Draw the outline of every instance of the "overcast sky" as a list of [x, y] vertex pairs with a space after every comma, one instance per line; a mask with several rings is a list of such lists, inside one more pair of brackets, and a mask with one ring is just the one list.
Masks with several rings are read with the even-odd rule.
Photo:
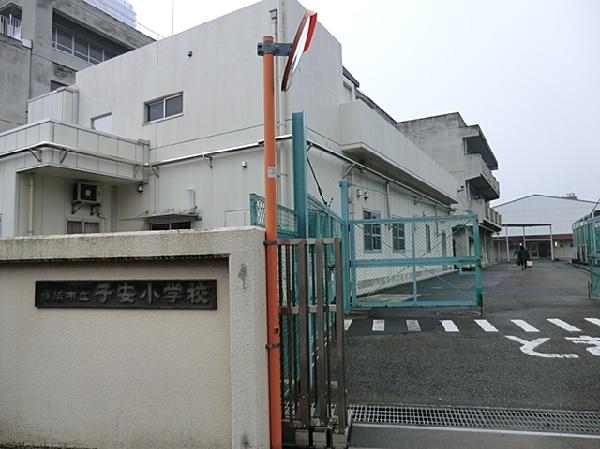
[[[362, 90], [399, 121], [458, 111], [468, 124], [480, 124], [499, 162], [499, 170], [494, 173], [501, 183], [502, 196], [495, 204], [533, 193], [556, 195], [574, 192], [581, 198], [596, 201], [600, 196], [600, 1], [588, 0], [304, 0], [303, 5], [318, 12], [320, 21], [342, 44], [344, 64], [360, 82]], [[138, 21], [165, 37], [171, 34], [171, 3], [174, 7], [173, 25], [176, 33], [255, 2], [240, 0], [129, 0], [138, 14]], [[257, 30], [257, 36], [262, 36], [265, 30]]]

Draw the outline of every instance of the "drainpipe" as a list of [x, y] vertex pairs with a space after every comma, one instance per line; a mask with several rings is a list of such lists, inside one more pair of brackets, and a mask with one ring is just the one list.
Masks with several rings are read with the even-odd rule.
[[34, 230], [34, 186], [35, 188], [34, 179], [34, 173], [31, 173], [29, 179], [29, 203], [28, 226], [28, 235], [32, 237]]

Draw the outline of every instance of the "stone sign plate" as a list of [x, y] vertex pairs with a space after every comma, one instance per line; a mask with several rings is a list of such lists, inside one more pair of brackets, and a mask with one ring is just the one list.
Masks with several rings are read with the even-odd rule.
[[99, 280], [97, 281], [36, 281], [36, 288], [35, 305], [39, 308], [115, 308], [138, 309], [194, 309], [217, 310], [217, 280], [211, 280], [125, 280], [111, 281]]

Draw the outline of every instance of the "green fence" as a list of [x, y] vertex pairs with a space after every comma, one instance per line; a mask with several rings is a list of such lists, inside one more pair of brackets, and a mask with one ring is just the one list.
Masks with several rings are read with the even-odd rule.
[[589, 291], [591, 297], [600, 298], [600, 211], [596, 211], [591, 214], [577, 221], [573, 226], [573, 230], [574, 246], [576, 250], [576, 259], [581, 263], [588, 265], [590, 272]]
[[[300, 368], [300, 341], [298, 316], [291, 316], [280, 319], [281, 339], [281, 365], [282, 379], [287, 379], [282, 386], [284, 401], [294, 395], [294, 382], [299, 380]], [[342, 237], [342, 219], [315, 197], [308, 195], [307, 200], [308, 239], [321, 239]], [[299, 261], [293, 245], [282, 253], [282, 249], [287, 246], [281, 244], [278, 260], [280, 287], [279, 294], [281, 307], [299, 307], [298, 274]], [[326, 244], [323, 248], [323, 292], [325, 303], [332, 305], [336, 303], [337, 282], [333, 275], [336, 266], [335, 255], [331, 244]], [[299, 239], [296, 211], [278, 204], [278, 239]], [[250, 225], [264, 227], [265, 220], [264, 197], [250, 193]], [[307, 245], [305, 259], [306, 273], [314, 273], [317, 268], [316, 263], [315, 244]], [[315, 345], [317, 325], [315, 313], [308, 316], [308, 342], [311, 347]], [[307, 290], [305, 297], [311, 307], [315, 305], [316, 284], [312, 276], [307, 276]], [[335, 313], [327, 313], [325, 318], [327, 326], [332, 327], [335, 320]], [[310, 379], [312, 388], [313, 375]]]
[[[333, 238], [342, 236], [342, 220], [338, 215], [313, 196], [309, 195], [307, 198], [308, 220], [308, 233], [307, 238]], [[278, 204], [278, 238], [298, 238], [298, 232], [297, 219], [294, 210]], [[250, 194], [250, 225], [265, 227], [264, 197], [254, 194]]]

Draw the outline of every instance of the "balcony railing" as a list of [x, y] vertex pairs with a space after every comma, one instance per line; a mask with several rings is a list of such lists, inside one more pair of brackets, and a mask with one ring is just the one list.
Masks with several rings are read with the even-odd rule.
[[468, 154], [466, 157], [465, 176], [466, 180], [471, 181], [472, 186], [481, 191], [481, 192], [485, 199], [489, 200], [498, 198], [500, 194], [500, 188], [499, 183], [490, 170], [480, 154]]
[[8, 17], [0, 15], [0, 33], [16, 39], [21, 39], [21, 20], [16, 18], [12, 16], [8, 16]]
[[485, 212], [487, 221], [490, 223], [500, 227], [502, 226], [501, 215], [494, 209], [486, 205], [486, 209]]

